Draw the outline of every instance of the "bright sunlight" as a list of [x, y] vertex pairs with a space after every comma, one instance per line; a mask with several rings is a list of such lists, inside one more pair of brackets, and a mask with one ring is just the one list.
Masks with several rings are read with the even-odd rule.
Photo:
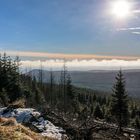
[[120, 1], [113, 2], [112, 5], [112, 14], [118, 18], [120, 19], [127, 18], [129, 15], [130, 17], [130, 12], [131, 6], [129, 2], [125, 0], [118, 0]]

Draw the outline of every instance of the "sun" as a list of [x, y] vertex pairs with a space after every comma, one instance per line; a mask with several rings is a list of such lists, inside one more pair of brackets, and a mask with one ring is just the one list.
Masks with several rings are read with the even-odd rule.
[[119, 0], [118, 2], [118, 0], [115, 2], [113, 2], [111, 7], [112, 9], [112, 11], [111, 11], [114, 16], [116, 16], [116, 17], [121, 19], [126, 18], [130, 15], [130, 11], [131, 7], [129, 2], [125, 0]]

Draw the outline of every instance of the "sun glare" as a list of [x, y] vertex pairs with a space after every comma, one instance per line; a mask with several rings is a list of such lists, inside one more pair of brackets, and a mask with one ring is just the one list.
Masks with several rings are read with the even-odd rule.
[[130, 14], [130, 7], [131, 9], [130, 4], [128, 1], [124, 0], [120, 0], [118, 1], [117, 1], [113, 3], [112, 4], [112, 14], [118, 18], [122, 18], [121, 19], [128, 17]]

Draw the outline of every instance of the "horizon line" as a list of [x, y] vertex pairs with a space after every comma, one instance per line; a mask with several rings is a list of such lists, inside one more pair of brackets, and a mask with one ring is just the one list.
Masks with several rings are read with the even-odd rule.
[[126, 60], [135, 60], [140, 59], [140, 56], [123, 56], [113, 55], [115, 56], [111, 55], [104, 55], [88, 54], [76, 54], [60, 53], [55, 53], [41, 52], [25, 51], [1, 51], [2, 53], [6, 53], [8, 55], [12, 56], [27, 57], [41, 58], [56, 59], [81, 59], [79, 60], [88, 59], [93, 59], [102, 60], [104, 59], [109, 60], [113, 59]]

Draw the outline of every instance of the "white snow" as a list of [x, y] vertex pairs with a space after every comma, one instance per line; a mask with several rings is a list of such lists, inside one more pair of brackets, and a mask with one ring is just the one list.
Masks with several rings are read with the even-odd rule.
[[[42, 117], [41, 118], [41, 114], [34, 109], [30, 108], [24, 108], [26, 109], [21, 108], [8, 110], [8, 112], [5, 112], [7, 108], [0, 108], [0, 117], [4, 117], [9, 118], [7, 117], [12, 117], [16, 118], [17, 122], [20, 123], [25, 123], [29, 122], [34, 126], [35, 126], [43, 133], [40, 133], [44, 136], [46, 136], [60, 140], [62, 140], [62, 133], [66, 132], [63, 129], [56, 126], [52, 123], [50, 121], [46, 120]], [[30, 120], [34, 117], [35, 118], [34, 120]]]

